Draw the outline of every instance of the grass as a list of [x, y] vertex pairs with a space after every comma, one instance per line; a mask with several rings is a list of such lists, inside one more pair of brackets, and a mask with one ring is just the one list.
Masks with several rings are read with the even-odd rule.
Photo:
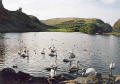
[[70, 29], [66, 29], [61, 28], [57, 29], [47, 29], [47, 31], [54, 32], [72, 32], [72, 30]]
[[89, 23], [90, 21], [90, 23], [97, 20], [96, 18], [77, 18], [73, 17], [70, 17], [66, 18], [56, 18], [45, 20], [41, 20], [42, 22], [48, 25], [55, 26], [53, 25], [64, 23], [62, 22], [71, 21], [72, 20], [76, 22], [81, 21], [81, 20]]
[[108, 33], [104, 33], [104, 35], [109, 35], [120, 36], [120, 32], [112, 32]]

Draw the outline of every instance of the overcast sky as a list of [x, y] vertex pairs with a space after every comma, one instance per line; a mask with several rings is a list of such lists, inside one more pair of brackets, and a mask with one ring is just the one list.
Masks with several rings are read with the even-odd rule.
[[37, 16], [40, 20], [45, 19], [55, 18], [64, 17], [72, 17], [89, 18], [99, 18], [103, 20], [107, 23], [109, 23], [113, 25], [115, 21], [117, 21], [120, 17], [120, 0], [3, 0], [3, 1], [5, 8], [9, 9], [10, 10], [16, 10], [20, 7], [24, 8], [23, 9], [23, 12], [28, 13], [26, 14]]

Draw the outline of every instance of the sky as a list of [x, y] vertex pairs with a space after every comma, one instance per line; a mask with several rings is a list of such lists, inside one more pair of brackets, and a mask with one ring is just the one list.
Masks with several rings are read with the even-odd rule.
[[3, 0], [4, 7], [12, 11], [14, 11], [18, 9], [20, 8], [18, 7], [22, 7], [23, 12], [27, 13], [25, 14], [33, 15], [37, 17], [41, 20], [43, 20], [53, 18], [70, 17], [88, 18], [98, 18], [104, 20], [104, 22], [109, 23], [112, 25], [119, 19], [120, 19], [120, 0]]

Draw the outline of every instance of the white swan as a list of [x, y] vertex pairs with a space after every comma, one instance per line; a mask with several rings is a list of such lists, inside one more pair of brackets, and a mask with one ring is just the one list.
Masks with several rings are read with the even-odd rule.
[[42, 50], [41, 54], [45, 55], [45, 48], [43, 48], [43, 52]]
[[113, 62], [112, 61], [109, 67], [111, 69], [115, 69], [115, 63]]
[[53, 78], [56, 74], [56, 69], [52, 68], [50, 72], [50, 77]]
[[[79, 65], [80, 61], [77, 61], [77, 66], [70, 67], [70, 71], [69, 69], [70, 73], [78, 72], [79, 68]], [[70, 64], [70, 66], [71, 66], [71, 65]]]
[[112, 70], [116, 69], [115, 68], [115, 63], [113, 62], [111, 62], [110, 66], [109, 66], [111, 74], [112, 76]]
[[52, 52], [48, 55], [52, 57], [56, 56], [57, 58], [57, 53], [54, 53]]
[[85, 73], [86, 77], [87, 76], [91, 74], [96, 74], [97, 73], [95, 69], [93, 68], [88, 68]]
[[75, 58], [76, 56], [72, 51], [70, 54], [70, 58]]
[[67, 63], [71, 61], [68, 59], [63, 59], [63, 62]]

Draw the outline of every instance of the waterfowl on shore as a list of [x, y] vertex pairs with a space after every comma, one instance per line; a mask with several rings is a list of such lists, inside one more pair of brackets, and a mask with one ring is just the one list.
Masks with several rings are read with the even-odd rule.
[[78, 72], [79, 68], [79, 65], [80, 61], [77, 61], [77, 66], [73, 66], [72, 68], [70, 64], [70, 67], [69, 72], [71, 73]]
[[115, 68], [115, 63], [113, 62], [111, 62], [109, 68], [110, 68], [110, 72], [112, 76], [112, 70], [116, 69]]
[[46, 67], [45, 70], [49, 71], [53, 68], [50, 67]]
[[115, 69], [115, 63], [113, 62], [111, 62], [109, 68], [111, 69]]
[[53, 78], [56, 74], [56, 69], [54, 68], [52, 68], [50, 72], [50, 77]]
[[86, 76], [88, 76], [88, 75], [97, 73], [95, 69], [93, 68], [88, 68], [85, 73]]

